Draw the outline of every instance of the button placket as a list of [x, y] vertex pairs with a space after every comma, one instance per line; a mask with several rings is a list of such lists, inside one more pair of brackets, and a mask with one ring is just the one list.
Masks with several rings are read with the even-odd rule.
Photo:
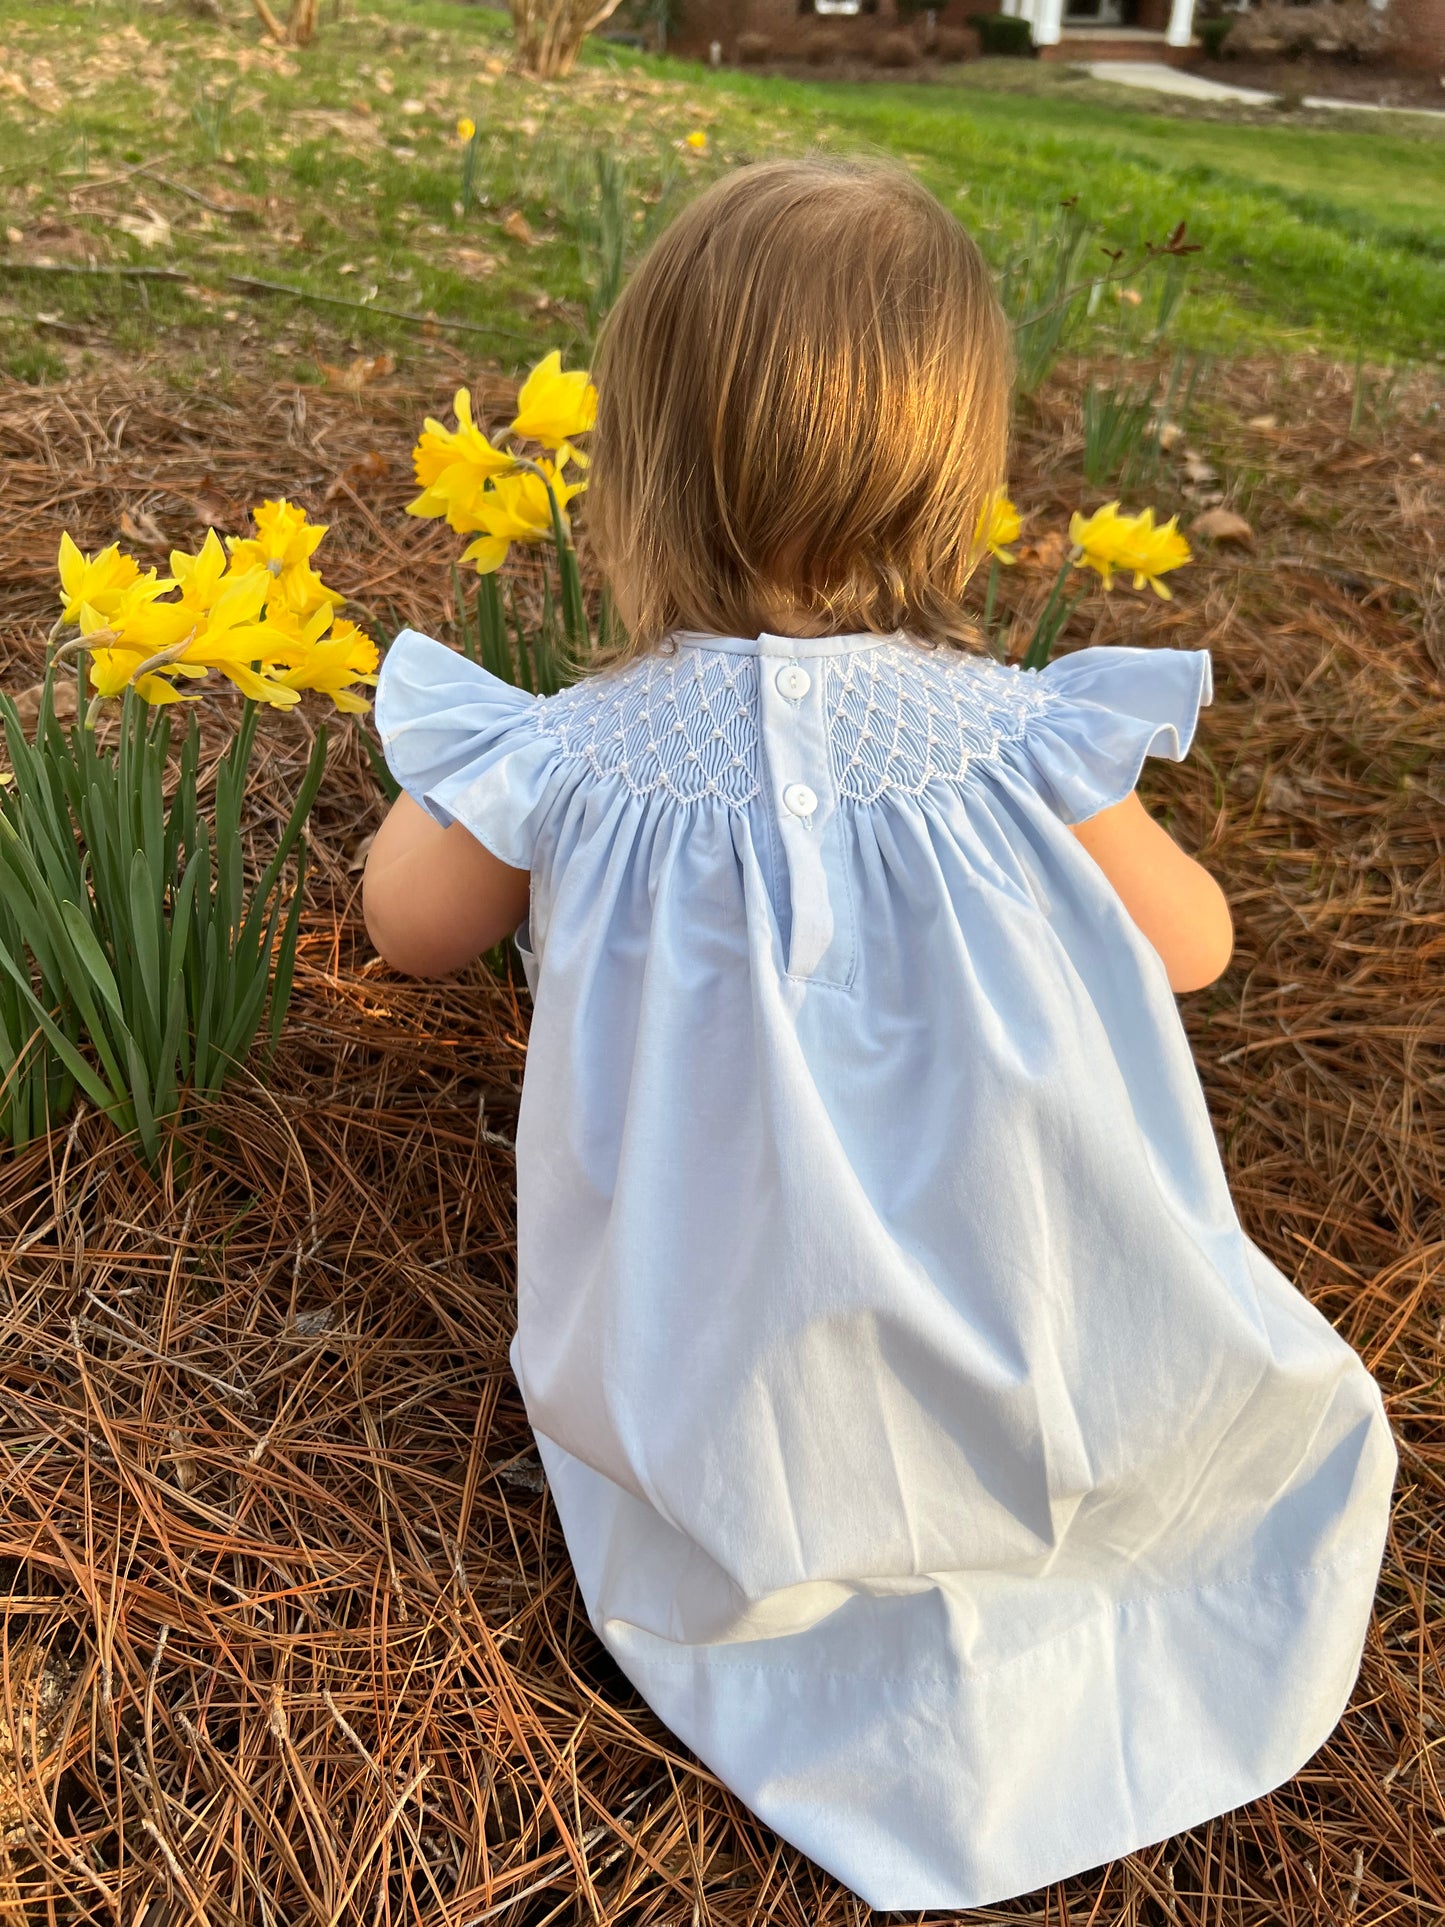
[[775, 824], [787, 866], [792, 923], [786, 974], [823, 984], [844, 985], [852, 979], [854, 946], [851, 906], [846, 880], [837, 795], [831, 769], [821, 662], [813, 665], [814, 674], [796, 658], [810, 647], [808, 640], [767, 636], [760, 638], [759, 721]]

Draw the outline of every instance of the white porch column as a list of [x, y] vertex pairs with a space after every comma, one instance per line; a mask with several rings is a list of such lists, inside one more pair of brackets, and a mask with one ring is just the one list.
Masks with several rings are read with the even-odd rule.
[[1034, 0], [1032, 14], [1033, 36], [1036, 46], [1048, 46], [1057, 44], [1061, 37], [1063, 0]]
[[1194, 0], [1172, 0], [1170, 17], [1166, 37], [1167, 44], [1176, 47], [1186, 47], [1191, 43]]

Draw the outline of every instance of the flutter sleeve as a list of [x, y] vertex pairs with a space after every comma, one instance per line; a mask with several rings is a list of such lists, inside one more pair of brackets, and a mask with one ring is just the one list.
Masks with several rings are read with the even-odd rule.
[[1039, 672], [1047, 694], [1016, 747], [1029, 779], [1067, 824], [1076, 824], [1125, 799], [1136, 786], [1146, 758], [1153, 755], [1181, 762], [1190, 748], [1200, 708], [1212, 699], [1211, 659], [1208, 652], [1098, 645], [1057, 659]]
[[409, 629], [399, 634], [385, 655], [377, 688], [374, 717], [387, 763], [402, 789], [444, 827], [458, 821], [503, 863], [519, 869], [531, 869], [537, 830], [557, 792], [561, 757], [556, 741], [540, 728], [541, 701], [494, 676], [454, 651]]

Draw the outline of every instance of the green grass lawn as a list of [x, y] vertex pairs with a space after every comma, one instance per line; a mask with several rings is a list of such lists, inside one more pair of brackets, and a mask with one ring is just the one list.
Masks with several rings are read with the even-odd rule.
[[[570, 82], [542, 87], [507, 72], [504, 17], [444, 0], [348, 0], [307, 52], [270, 48], [241, 0], [226, 0], [230, 27], [199, 19], [178, 0], [0, 0], [0, 367], [25, 379], [56, 378], [75, 365], [156, 355], [204, 379], [259, 355], [304, 378], [350, 354], [405, 353], [421, 330], [383, 309], [471, 324], [438, 332], [468, 358], [518, 365], [542, 346], [585, 347], [602, 286], [695, 184], [739, 160], [814, 148], [901, 156], [973, 227], [997, 262], [1014, 255], [1071, 194], [1108, 245], [1137, 251], [1184, 219], [1200, 247], [1171, 338], [1213, 352], [1310, 348], [1416, 362], [1445, 352], [1445, 140], [1432, 124], [1393, 117], [1328, 125], [1190, 113], [1172, 101], [1151, 112], [1066, 70], [982, 61], [934, 85], [792, 82], [594, 48]], [[1149, 307], [1103, 301], [1112, 346], [1137, 346]], [[465, 113], [481, 128], [468, 203], [455, 121]], [[312, 298], [303, 300], [239, 285], [237, 276], [279, 282]], [[623, 170], [610, 200], [598, 190], [599, 167]], [[113, 271], [132, 264], [179, 277], [128, 278]], [[605, 208], [621, 208], [626, 238], [609, 231]], [[699, 128], [709, 137], [700, 155], [683, 138]]]

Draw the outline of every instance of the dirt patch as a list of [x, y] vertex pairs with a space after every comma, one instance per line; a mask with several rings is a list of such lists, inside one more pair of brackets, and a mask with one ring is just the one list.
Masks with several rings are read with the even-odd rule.
[[[517, 990], [483, 975], [437, 987], [395, 981], [367, 950], [357, 912], [359, 848], [381, 808], [356, 728], [344, 724], [317, 814], [296, 997], [281, 1057], [265, 1086], [242, 1079], [191, 1145], [190, 1188], [154, 1184], [91, 1116], [8, 1162], [0, 1183], [1, 1432], [9, 1454], [0, 1508], [0, 1586], [12, 1602], [0, 1639], [0, 1740], [27, 1757], [0, 1872], [0, 1914], [151, 1923], [593, 1922], [852, 1927], [856, 1904], [743, 1811], [643, 1709], [587, 1627], [506, 1359], [513, 1304], [513, 1136], [527, 1018]], [[1295, 1781], [1263, 1801], [1128, 1860], [976, 1919], [1193, 1927], [1325, 1927], [1445, 1916], [1441, 1498], [1445, 1490], [1445, 1136], [1441, 962], [1445, 954], [1445, 555], [1438, 518], [1445, 436], [1424, 392], [1396, 393], [1386, 421], [1363, 420], [1351, 370], [1307, 362], [1219, 374], [1195, 436], [1253, 544], [1202, 548], [1167, 607], [1126, 592], [1095, 601], [1069, 640], [1211, 648], [1218, 692], [1188, 763], [1150, 768], [1146, 796], [1226, 882], [1240, 937], [1230, 972], [1182, 1004], [1244, 1226], [1361, 1351], [1383, 1387], [1402, 1450], [1395, 1524], [1361, 1680], [1342, 1727]], [[416, 421], [446, 407], [451, 376], [423, 388], [194, 394], [114, 380], [45, 393], [0, 387], [0, 676], [11, 689], [35, 679], [62, 525], [91, 547], [113, 536], [123, 511], [166, 541], [237, 526], [248, 503], [283, 489], [333, 521], [328, 572], [385, 631], [405, 620], [448, 634], [450, 537], [400, 515]], [[1022, 426], [1014, 479], [1034, 547], [1081, 500], [1078, 371], [1066, 371]], [[257, 827], [280, 811], [305, 747], [296, 718], [268, 718]], [[1045, 592], [1046, 571], [1021, 563], [1004, 587], [1019, 605]], [[1193, 514], [1176, 467], [1151, 496]]]

